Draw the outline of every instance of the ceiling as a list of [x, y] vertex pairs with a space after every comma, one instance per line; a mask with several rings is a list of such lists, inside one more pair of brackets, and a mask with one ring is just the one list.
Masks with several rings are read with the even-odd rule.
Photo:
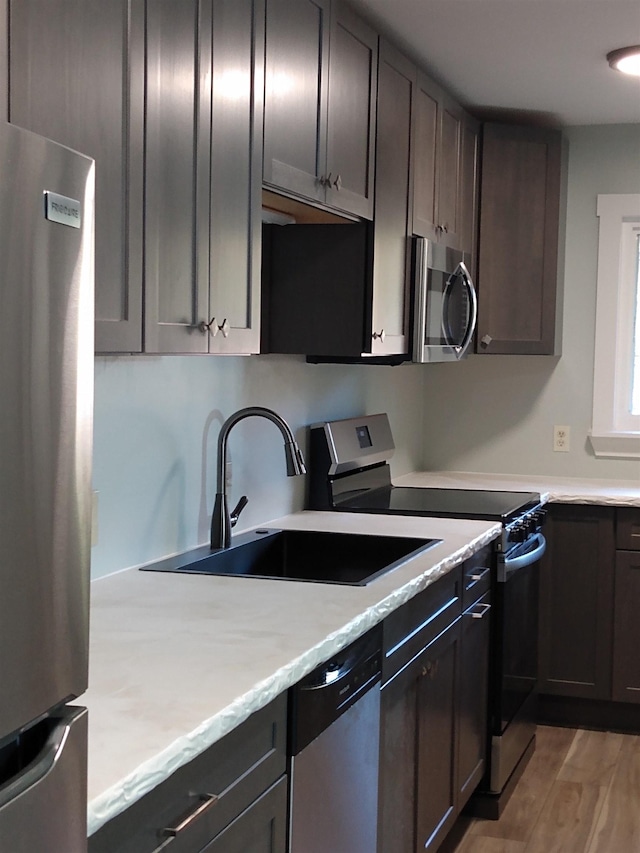
[[519, 114], [540, 123], [565, 126], [640, 122], [640, 80], [609, 69], [605, 54], [616, 48], [640, 44], [640, 0], [351, 0], [353, 5], [362, 9], [382, 33], [393, 37], [394, 41], [470, 110], [482, 118], [518, 120]]

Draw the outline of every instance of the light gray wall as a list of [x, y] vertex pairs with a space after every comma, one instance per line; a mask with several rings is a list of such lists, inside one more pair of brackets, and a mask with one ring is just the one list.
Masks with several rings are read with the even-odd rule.
[[[640, 125], [571, 127], [565, 130], [569, 143], [569, 160], [566, 235], [563, 353], [560, 359], [540, 356], [472, 356], [462, 364], [432, 365], [425, 374], [424, 468], [506, 473], [535, 473], [594, 478], [640, 479], [639, 461], [595, 458], [586, 435], [591, 426], [598, 226], [595, 197], [600, 193], [636, 193], [640, 191]], [[571, 449], [569, 453], [552, 452], [553, 424], [571, 426]]]
[[[422, 451], [422, 367], [407, 364], [400, 367], [309, 365], [301, 358], [269, 356], [243, 357], [96, 357], [95, 377], [94, 486], [98, 494], [98, 543], [92, 550], [92, 577], [97, 577], [194, 547], [207, 541], [215, 491], [217, 437], [222, 420], [245, 405], [263, 405], [273, 408], [290, 423], [303, 450], [306, 444], [306, 426], [315, 421], [355, 416], [364, 412], [389, 411], [398, 450], [393, 462], [394, 475], [418, 469]], [[304, 507], [304, 478], [286, 478], [282, 439], [277, 429], [265, 420], [252, 418], [237, 424], [228, 440], [232, 470], [231, 507], [243, 493], [250, 499], [237, 529], [257, 525]]]

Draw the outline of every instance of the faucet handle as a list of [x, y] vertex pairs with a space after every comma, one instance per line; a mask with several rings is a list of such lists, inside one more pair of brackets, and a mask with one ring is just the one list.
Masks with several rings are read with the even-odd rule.
[[243, 495], [239, 500], [236, 506], [230, 514], [230, 518], [231, 526], [234, 527], [238, 520], [240, 515], [246, 506], [248, 502], [248, 497]]

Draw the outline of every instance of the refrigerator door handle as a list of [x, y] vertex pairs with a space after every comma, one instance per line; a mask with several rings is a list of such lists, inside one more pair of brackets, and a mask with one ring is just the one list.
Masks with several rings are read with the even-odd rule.
[[[62, 754], [69, 735], [71, 726], [75, 720], [84, 713], [84, 708], [76, 708], [77, 713], [63, 717], [50, 733], [42, 749], [36, 757], [24, 768], [19, 773], [7, 780], [0, 779], [0, 809], [18, 797], [30, 788], [40, 782], [52, 769]], [[47, 724], [45, 720], [41, 725]]]

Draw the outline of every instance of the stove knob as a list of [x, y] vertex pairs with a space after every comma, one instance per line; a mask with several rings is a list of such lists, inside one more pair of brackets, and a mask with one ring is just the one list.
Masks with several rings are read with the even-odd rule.
[[525, 521], [519, 521], [513, 525], [512, 530], [512, 534], [511, 538], [516, 542], [523, 542], [527, 537], [527, 529]]

